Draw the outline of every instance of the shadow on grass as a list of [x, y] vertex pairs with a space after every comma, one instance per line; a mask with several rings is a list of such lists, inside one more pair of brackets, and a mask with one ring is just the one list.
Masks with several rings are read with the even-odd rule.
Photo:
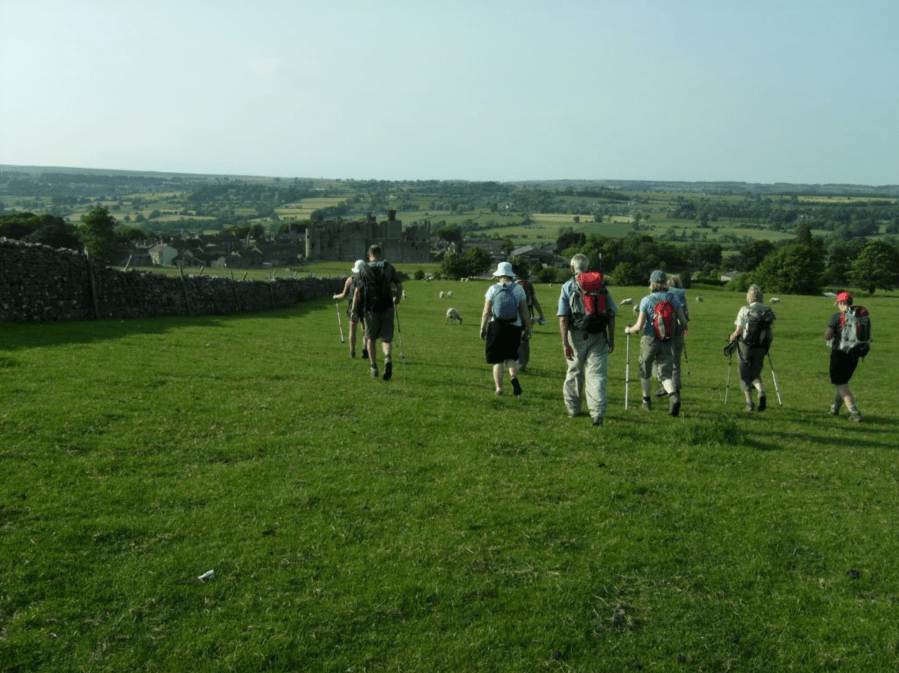
[[[48, 347], [67, 344], [92, 343], [117, 339], [135, 334], [162, 335], [183, 328], [208, 328], [221, 327], [229, 323], [262, 318], [271, 319], [291, 320], [303, 317], [310, 313], [326, 308], [331, 302], [325, 298], [298, 303], [291, 307], [219, 316], [177, 316], [104, 319], [89, 321], [8, 323], [0, 324], [0, 351], [11, 351], [23, 348]], [[0, 367], [10, 367], [17, 364], [8, 358], [0, 357]]]

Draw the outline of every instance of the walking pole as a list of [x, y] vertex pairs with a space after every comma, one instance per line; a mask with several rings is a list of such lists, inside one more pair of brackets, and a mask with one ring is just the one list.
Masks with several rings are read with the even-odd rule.
[[770, 350], [768, 354], [769, 363], [776, 392], [778, 400], [779, 406], [783, 408], [783, 404], [779, 388], [778, 381], [776, 373], [774, 369], [772, 359], [771, 361]]
[[345, 343], [344, 334], [343, 336], [342, 326], [339, 307], [337, 300], [335, 300], [335, 307], [337, 312], [338, 322], [340, 333], [341, 343]]
[[684, 339], [683, 350], [683, 354], [685, 362], [687, 366], [687, 373], [689, 377], [690, 375], [689, 362], [687, 351], [686, 341]]
[[729, 361], [727, 377], [726, 382], [726, 387], [724, 400], [724, 404], [726, 407], [728, 397], [730, 377], [731, 377], [731, 372], [734, 348], [732, 347], [733, 343], [730, 343], [725, 349], [729, 356]]
[[394, 307], [395, 317], [397, 326], [397, 330], [399, 338], [400, 352], [400, 356], [403, 363], [403, 373], [404, 381], [406, 378], [405, 360], [404, 353], [404, 341], [402, 335], [398, 311], [398, 307], [395, 303]]
[[[630, 371], [629, 364], [630, 342], [630, 331], [627, 332], [626, 347], [626, 371], [625, 404], [625, 410], [628, 410], [629, 406], [629, 383], [630, 377], [629, 373]], [[630, 329], [630, 325], [628, 325], [628, 331]]]

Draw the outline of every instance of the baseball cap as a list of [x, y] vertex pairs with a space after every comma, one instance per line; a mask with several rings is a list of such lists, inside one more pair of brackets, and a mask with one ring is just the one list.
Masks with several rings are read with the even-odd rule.
[[838, 293], [836, 298], [836, 302], [842, 302], [851, 303], [853, 300], [852, 294], [847, 291], [842, 292]]

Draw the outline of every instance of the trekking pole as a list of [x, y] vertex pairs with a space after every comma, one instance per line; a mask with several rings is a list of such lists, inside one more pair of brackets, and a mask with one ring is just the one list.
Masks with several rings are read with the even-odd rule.
[[404, 341], [402, 335], [398, 311], [398, 307], [395, 303], [394, 310], [397, 327], [398, 337], [399, 335], [400, 355], [401, 359], [403, 363], [403, 373], [404, 381], [406, 378], [405, 360], [404, 353]]
[[731, 372], [733, 356], [733, 349], [731, 349], [729, 353], [729, 361], [727, 377], [726, 382], [726, 387], [724, 400], [724, 404], [726, 407], [728, 397], [730, 377], [731, 377]]
[[337, 300], [335, 300], [335, 306], [337, 313], [339, 329], [340, 333], [341, 343], [345, 343], [345, 341], [342, 329], [342, 324], [340, 314], [339, 306]]
[[[629, 364], [630, 342], [630, 333], [629, 330], [627, 334], [626, 345], [626, 365], [625, 406], [625, 410], [628, 410], [629, 406], [629, 391], [630, 371]], [[630, 329], [630, 325], [628, 325], [628, 330]]]
[[683, 348], [683, 352], [684, 360], [687, 366], [687, 375], [690, 376], [689, 361], [687, 351], [686, 341], [684, 341]]
[[783, 407], [783, 404], [780, 391], [779, 390], [778, 380], [769, 351], [768, 353], [769, 365], [771, 369], [772, 376], [778, 401], [780, 407]]

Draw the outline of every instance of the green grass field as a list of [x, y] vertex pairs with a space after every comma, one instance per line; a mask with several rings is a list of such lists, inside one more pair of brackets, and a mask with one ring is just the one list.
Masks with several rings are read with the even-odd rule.
[[[872, 312], [875, 345], [853, 380], [864, 423], [826, 416], [832, 395], [822, 334], [833, 307], [826, 297], [782, 296], [772, 356], [785, 406], [779, 408], [766, 364], [770, 409], [747, 418], [733, 365], [727, 406], [723, 405], [728, 364], [721, 350], [743, 296], [712, 289], [692, 289], [682, 417], [639, 409], [635, 336], [630, 347], [630, 410], [624, 410], [627, 306], [623, 308], [610, 367], [610, 405], [604, 427], [567, 417], [561, 397], [564, 363], [554, 314], [559, 287], [536, 287], [549, 322], [535, 331], [523, 397], [496, 397], [477, 331], [485, 284], [408, 281], [400, 315], [394, 381], [371, 380], [365, 362], [347, 357], [333, 301], [322, 299], [279, 311], [233, 316], [0, 325], [0, 668], [4, 671], [680, 671], [878, 671], [895, 669], [899, 648], [896, 513], [899, 503], [894, 382], [896, 295], [860, 299]], [[464, 315], [463, 326], [446, 324], [443, 313], [452, 304]], [[642, 297], [645, 288], [612, 288], [615, 299]], [[438, 300], [440, 290], [453, 290], [453, 300]]]

